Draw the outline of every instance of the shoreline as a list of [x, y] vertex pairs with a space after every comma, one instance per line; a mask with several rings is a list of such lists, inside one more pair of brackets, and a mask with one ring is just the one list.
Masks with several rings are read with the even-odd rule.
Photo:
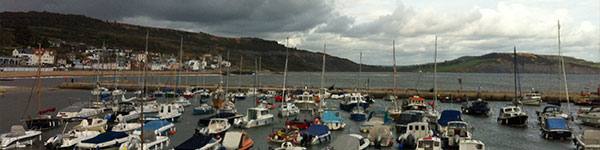
[[[89, 70], [77, 70], [75, 71], [53, 71], [41, 72], [41, 77], [50, 77], [71, 76], [95, 76], [97, 71]], [[37, 71], [6, 71], [0, 73], [0, 79], [20, 78], [24, 78], [37, 77]], [[178, 73], [174, 71], [148, 71], [147, 73], [150, 75], [174, 75]], [[181, 72], [181, 74], [188, 75], [215, 74], [219, 74], [219, 72], [211, 70], [212, 71], [189, 72]], [[120, 75], [142, 75], [144, 71], [134, 71], [128, 70], [130, 71], [118, 71], [117, 74]], [[115, 75], [115, 71], [105, 70], [107, 71], [100, 71], [100, 75], [107, 76]], [[263, 72], [260, 74], [277, 74], [277, 72]]]

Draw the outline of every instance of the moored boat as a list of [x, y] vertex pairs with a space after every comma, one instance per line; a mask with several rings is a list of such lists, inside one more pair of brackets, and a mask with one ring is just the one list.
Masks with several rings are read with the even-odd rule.
[[370, 129], [368, 134], [367, 137], [369, 139], [370, 143], [371, 146], [375, 146], [376, 148], [392, 146], [393, 144], [393, 138], [394, 140], [393, 134], [391, 130], [391, 127], [387, 125], [375, 125]]
[[515, 106], [507, 106], [501, 108], [498, 116], [497, 121], [501, 123], [501, 124], [519, 126], [523, 126], [527, 124], [528, 122], [528, 117], [526, 113], [519, 107]]
[[600, 127], [600, 107], [592, 107], [587, 110], [581, 109], [578, 113], [577, 119], [581, 121], [583, 124], [598, 127]]
[[583, 130], [582, 133], [576, 136], [574, 136], [573, 141], [576, 147], [576, 150], [596, 150], [600, 149], [600, 130]]
[[67, 133], [62, 134], [58, 134], [48, 139], [44, 144], [44, 145], [46, 149], [61, 149], [72, 148], [81, 141], [89, 139], [94, 137], [100, 134], [102, 132], [96, 131], [80, 131], [72, 130]]
[[491, 110], [489, 107], [487, 102], [480, 99], [476, 100], [462, 106], [461, 107], [462, 112], [466, 114], [481, 115], [487, 115], [491, 114]]
[[41, 133], [43, 133], [41, 131], [37, 131], [33, 130], [26, 131], [23, 126], [19, 125], [12, 125], [9, 133], [5, 133], [0, 135], [0, 149], [10, 149], [22, 147], [25, 147], [29, 145], [33, 145], [35, 141], [38, 141], [42, 139]]
[[221, 143], [222, 146], [228, 150], [244, 150], [249, 149], [254, 145], [254, 141], [249, 137], [247, 132], [237, 131], [228, 131], [230, 132], [226, 132]]
[[210, 105], [205, 103], [198, 106], [193, 109], [194, 111], [194, 115], [196, 115], [209, 114], [214, 113], [215, 109]]
[[204, 135], [208, 135], [212, 136], [219, 135], [223, 136], [225, 132], [231, 128], [231, 124], [229, 124], [227, 119], [221, 118], [215, 118], [211, 119], [209, 124], [208, 126], [203, 128], [197, 129], [197, 132]]
[[338, 130], [343, 129], [346, 125], [346, 124], [341, 116], [339, 111], [333, 110], [325, 110], [323, 116], [320, 121], [322, 123], [320, 124], [326, 125], [329, 129], [330, 130]]
[[541, 126], [542, 136], [543, 137], [547, 139], [570, 139], [572, 136], [572, 129], [570, 128], [566, 119], [561, 117], [545, 117], [541, 123], [540, 128]]
[[127, 142], [129, 139], [129, 135], [123, 132], [116, 132], [108, 131], [103, 133], [102, 133], [92, 138], [79, 142], [77, 145], [80, 149], [101, 149], [113, 147], [118, 147], [123, 143]]
[[351, 113], [350, 114], [350, 118], [354, 120], [362, 121], [367, 119], [367, 114], [364, 108], [362, 107], [354, 107]]
[[274, 115], [270, 113], [270, 112], [267, 108], [259, 107], [255, 107], [253, 108], [248, 108], [246, 116], [239, 118], [236, 122], [235, 120], [235, 125], [242, 128], [251, 128], [255, 127], [268, 125], [274, 122]]
[[310, 145], [319, 144], [327, 142], [331, 140], [330, 132], [327, 126], [326, 125], [312, 124], [305, 131], [301, 132], [300, 136], [296, 139], [300, 144], [306, 146]]

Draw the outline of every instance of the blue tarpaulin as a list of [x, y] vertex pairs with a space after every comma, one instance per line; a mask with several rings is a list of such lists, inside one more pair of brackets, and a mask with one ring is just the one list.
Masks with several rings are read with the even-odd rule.
[[[170, 124], [171, 123], [165, 120], [154, 120], [152, 121], [147, 122], [149, 123], [144, 124], [144, 130], [156, 130], [162, 127]], [[141, 130], [141, 128], [137, 128], [136, 130]]]
[[81, 141], [84, 143], [95, 143], [95, 144], [107, 142], [116, 139], [123, 138], [128, 136], [128, 134], [123, 132], [117, 132], [107, 131], [107, 132], [100, 134], [97, 136], [87, 140]]
[[201, 134], [196, 134], [181, 144], [176, 147], [175, 146], [175, 150], [192, 150], [199, 149], [210, 143], [213, 138], [209, 136], [199, 135]]
[[297, 90], [292, 93], [295, 95], [299, 95], [303, 94], [304, 91], [302, 90]]
[[556, 117], [558, 118], [547, 118], [546, 121], [546, 128], [550, 130], [562, 129], [567, 130], [568, 130], [567, 123], [566, 124], [566, 119]]
[[305, 134], [315, 136], [320, 136], [328, 133], [329, 131], [328, 126], [324, 125], [316, 124], [311, 124], [309, 128], [303, 132], [302, 131], [303, 136]]
[[339, 111], [333, 111], [329, 110], [331, 111], [325, 111], [323, 115], [322, 120], [324, 122], [334, 122], [336, 123], [343, 122], [343, 120], [340, 115]]
[[456, 110], [445, 110], [443, 111], [442, 112], [440, 118], [438, 121], [438, 125], [439, 124], [442, 126], [447, 126], [449, 121], [463, 121], [461, 116], [461, 112]]

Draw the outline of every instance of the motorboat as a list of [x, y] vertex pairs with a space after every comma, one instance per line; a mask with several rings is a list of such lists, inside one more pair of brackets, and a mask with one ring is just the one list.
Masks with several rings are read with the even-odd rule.
[[526, 113], [519, 107], [515, 106], [505, 106], [507, 107], [502, 107], [500, 110], [499, 117], [498, 115], [497, 121], [501, 123], [502, 124], [519, 126], [523, 126], [527, 124], [528, 124], [528, 117]]
[[565, 118], [561, 117], [544, 117], [540, 125], [542, 133], [542, 136], [547, 139], [570, 139], [572, 136], [572, 129], [569, 127], [568, 122]]
[[[148, 122], [143, 125], [143, 129], [145, 130], [149, 130], [153, 131], [154, 134], [162, 136], [166, 135], [169, 133], [173, 133], [176, 129], [175, 125], [173, 123], [163, 120], [154, 120]], [[138, 128], [131, 134], [136, 135], [140, 135], [141, 133], [141, 128], [142, 127]]]
[[393, 119], [389, 116], [388, 112], [379, 110], [380, 111], [372, 111], [367, 119], [367, 121], [360, 125], [360, 131], [363, 132], [367, 133], [373, 126], [380, 125], [387, 125], [393, 121]]
[[321, 124], [326, 125], [329, 129], [330, 130], [338, 130], [343, 129], [346, 125], [342, 117], [341, 116], [339, 111], [335, 110], [325, 110], [322, 117], [320, 121]]
[[[396, 133], [404, 133], [408, 130], [407, 129], [408, 124], [416, 122], [428, 122], [428, 118], [427, 120], [424, 116], [424, 112], [422, 111], [406, 111], [402, 113], [399, 118], [395, 120], [395, 129]], [[418, 140], [418, 138], [415, 138], [414, 141]]]
[[257, 89], [255, 88], [249, 88], [246, 94], [248, 96], [257, 96], [259, 93]]
[[112, 127], [111, 131], [118, 132], [122, 132], [131, 133], [135, 130], [141, 127], [141, 124], [139, 123], [133, 123], [119, 122], [119, 123], [113, 126]]
[[152, 93], [155, 97], [161, 97], [166, 93], [161, 90], [157, 90]]
[[144, 118], [146, 120], [163, 120], [176, 121], [180, 118], [182, 114], [179, 110], [178, 106], [173, 104], [161, 104], [161, 109], [158, 114], [159, 115], [145, 115]]
[[111, 93], [112, 92], [108, 89], [104, 87], [99, 86], [98, 85], [95, 89], [91, 90], [91, 94], [95, 96], [102, 95], [110, 95]]
[[402, 108], [397, 106], [393, 106], [395, 107], [391, 107], [387, 109], [387, 111], [390, 117], [392, 117], [393, 119], [397, 119], [401, 116], [399, 115], [402, 114]]
[[576, 147], [576, 150], [596, 150], [600, 149], [600, 130], [583, 130], [581, 134], [574, 137], [573, 140], [574, 143]]
[[304, 147], [299, 146], [295, 146], [291, 143], [293, 142], [283, 142], [279, 148], [273, 148], [273, 150], [306, 150], [306, 148]]
[[242, 100], [246, 99], [246, 94], [242, 92], [240, 91], [242, 90], [238, 90], [238, 92], [234, 93], [233, 94], [234, 99], [237, 100]]
[[194, 108], [194, 113], [192, 114], [197, 115], [210, 114], [214, 113], [215, 109], [215, 108], [208, 104], [204, 103], [205, 104], [201, 104], [201, 105]]
[[292, 103], [285, 103], [281, 105], [281, 106], [278, 110], [278, 115], [284, 117], [286, 117], [296, 115], [300, 113], [300, 109], [295, 105]]
[[220, 135], [222, 136], [225, 132], [231, 128], [231, 124], [229, 124], [227, 119], [221, 118], [214, 118], [210, 120], [210, 122], [208, 126], [203, 128], [197, 129], [197, 132], [204, 135]]
[[368, 134], [367, 137], [369, 139], [370, 143], [371, 146], [375, 146], [376, 148], [392, 146], [393, 144], [393, 138], [394, 140], [393, 134], [391, 130], [391, 127], [387, 125], [375, 125], [370, 129]]
[[197, 134], [194, 134], [194, 135], [179, 145], [174, 148], [174, 150], [212, 150], [219, 149], [221, 146], [220, 142], [222, 141], [222, 138]]
[[364, 108], [362, 107], [354, 107], [352, 110], [351, 114], [350, 112], [350, 118], [354, 120], [362, 121], [367, 119], [367, 114]]
[[190, 100], [186, 99], [188, 98], [182, 97], [177, 97], [175, 101], [173, 102], [179, 104], [185, 107], [190, 106], [191, 104]]
[[368, 138], [365, 138], [360, 135], [356, 134], [344, 134], [346, 135], [341, 135], [337, 137], [336, 138], [330, 145], [320, 150], [363, 150], [367, 148], [369, 146], [370, 142]]
[[120, 96], [125, 95], [126, 91], [127, 90], [116, 89], [112, 91], [111, 94], [113, 96]]
[[164, 94], [163, 94], [165, 98], [170, 98], [179, 97], [179, 93], [174, 90], [170, 89], [167, 89], [163, 90]]
[[270, 110], [276, 107], [275, 106], [273, 103], [268, 102], [268, 100], [264, 99], [260, 99], [258, 100], [257, 101], [257, 107], [261, 107], [270, 109]]
[[35, 141], [42, 140], [42, 138], [41, 131], [37, 131], [33, 130], [26, 131], [23, 126], [19, 125], [12, 125], [9, 133], [5, 133], [0, 135], [0, 140], [1, 142], [0, 149], [12, 149], [16, 148], [25, 147], [29, 145], [33, 145]]
[[463, 121], [450, 121], [445, 131], [441, 133], [441, 137], [443, 145], [442, 147], [449, 148], [455, 148], [459, 146], [460, 141], [466, 140], [470, 140], [472, 139], [472, 135], [471, 134], [468, 130], [468, 123], [467, 123]]
[[125, 95], [121, 95], [121, 100], [120, 98], [121, 102], [130, 102], [137, 99], [139, 97], [135, 96], [130, 98], [126, 98]]
[[218, 113], [237, 113], [237, 110], [234, 103], [233, 102], [229, 100], [225, 100], [224, 104], [223, 102], [222, 104], [217, 110]]
[[266, 108], [260, 107], [255, 107], [253, 108], [249, 108], [248, 107], [246, 116], [240, 118], [235, 121], [235, 125], [242, 128], [250, 128], [267, 125], [273, 123], [274, 121], [274, 115], [270, 113], [270, 110]]
[[183, 97], [186, 98], [190, 98], [194, 97], [195, 93], [189, 90], [185, 90], [183, 94]]
[[234, 121], [238, 118], [244, 117], [245, 116], [233, 113], [217, 113], [217, 114], [207, 117], [199, 119], [197, 125], [200, 126], [207, 126], [210, 122], [211, 119], [216, 118], [223, 118], [227, 119], [230, 124], [234, 124]]
[[277, 131], [273, 131], [267, 138], [269, 141], [277, 143], [291, 142], [299, 136], [299, 132], [300, 133], [298, 128], [294, 126], [287, 126], [284, 128], [277, 129]]
[[540, 106], [542, 102], [542, 98], [540, 93], [536, 91], [535, 92], [533, 88], [532, 91], [525, 93], [521, 99], [519, 101], [520, 104], [525, 105]]
[[587, 125], [595, 126], [596, 127], [600, 127], [600, 107], [592, 107], [588, 109], [590, 110], [584, 111], [586, 110], [580, 110], [577, 118], [584, 124]]
[[476, 100], [478, 101], [473, 101], [465, 105], [461, 106], [461, 108], [462, 112], [466, 114], [481, 115], [489, 115], [491, 114], [491, 110], [488, 105], [488, 102], [484, 101], [483, 101], [480, 99]]
[[199, 94], [201, 98], [209, 98], [210, 96], [210, 91], [207, 89], [201, 89], [200, 91], [199, 89]]
[[71, 118], [78, 117], [90, 117], [95, 116], [103, 112], [104, 111], [100, 108], [94, 107], [85, 107], [81, 106], [84, 104], [75, 104], [62, 109], [59, 111], [58, 112], [56, 116], [57, 117], [61, 119], [71, 121]]
[[45, 148], [48, 149], [63, 149], [72, 148], [81, 141], [89, 139], [94, 137], [100, 134], [102, 132], [96, 131], [80, 131], [72, 130], [68, 132], [63, 134], [58, 134], [54, 136], [49, 138], [44, 144]]
[[120, 121], [128, 122], [139, 118], [140, 116], [140, 112], [136, 109], [134, 104], [131, 102], [120, 102], [122, 103], [118, 103], [118, 110], [114, 113], [111, 115], [111, 119], [115, 119], [111, 122], [122, 122]]
[[307, 129], [311, 124], [316, 123], [311, 120], [307, 120], [305, 119], [302, 121], [297, 118], [295, 118], [291, 120], [286, 120], [285, 125], [287, 126], [291, 126], [296, 127], [300, 129]]
[[143, 106], [143, 112], [144, 114], [149, 113], [158, 113], [160, 111], [160, 107], [161, 108], [159, 103], [155, 101], [146, 101], [145, 103], [144, 101], [142, 108]]
[[468, 102], [468, 99], [466, 98], [462, 98], [458, 97], [458, 98], [445, 97], [438, 100], [443, 103], [463, 103]]
[[383, 98], [383, 100], [390, 101], [395, 101], [396, 100], [396, 96], [392, 95], [393, 94], [387, 94], [389, 95], [385, 95]]
[[301, 110], [306, 110], [313, 111], [317, 108], [317, 104], [315, 100], [313, 95], [307, 92], [304, 92], [300, 95], [296, 95], [294, 96], [295, 100], [294, 101], [294, 105], [298, 107]]
[[107, 119], [101, 118], [86, 118], [88, 119], [83, 119], [80, 123], [80, 124], [73, 127], [73, 130], [82, 131], [102, 131], [106, 129], [107, 123], [108, 122]]
[[418, 139], [418, 146], [416, 150], [442, 150], [442, 143], [440, 138], [436, 137], [423, 137], [425, 138]]
[[456, 121], [463, 121], [461, 114], [461, 112], [456, 110], [443, 110], [438, 120], [437, 119], [438, 128], [437, 126], [439, 134], [440, 133], [444, 133], [446, 130], [449, 124], [449, 122]]
[[348, 111], [350, 111], [356, 106], [362, 107], [365, 109], [367, 109], [369, 105], [364, 98], [364, 96], [360, 93], [351, 93], [351, 95], [352, 96], [343, 98], [339, 105], [340, 109]]
[[427, 111], [427, 104], [425, 103], [425, 99], [418, 96], [412, 96], [414, 97], [409, 97], [407, 105], [402, 109], [405, 110], [414, 110]]
[[301, 146], [306, 146], [311, 145], [324, 143], [330, 141], [331, 139], [330, 131], [326, 125], [315, 124], [311, 124], [305, 131], [301, 132], [300, 136], [296, 137], [298, 138], [295, 140], [299, 142]]
[[165, 136], [158, 136], [154, 134], [152, 134], [152, 131], [147, 130], [143, 131], [146, 132], [143, 137], [143, 147], [142, 145], [142, 141], [138, 135], [130, 135], [130, 137], [128, 141], [120, 145], [119, 150], [155, 150], [166, 149], [169, 145], [170, 141], [169, 137]]
[[247, 132], [237, 131], [227, 131], [221, 142], [221, 144], [225, 149], [230, 150], [245, 150], [249, 149], [254, 145], [254, 141], [249, 137]]
[[464, 141], [460, 141], [459, 146], [459, 150], [485, 150], [485, 145], [482, 141], [476, 140], [462, 140]]
[[347, 95], [345, 91], [340, 91], [342, 92], [339, 92], [331, 94], [330, 98], [333, 99], [342, 99], [346, 97], [346, 96], [350, 96], [348, 93]]
[[538, 117], [538, 120], [541, 124], [546, 118], [551, 117], [559, 117], [567, 119], [569, 119], [567, 114], [564, 114], [559, 105], [558, 105], [550, 104], [552, 105], [545, 106], [541, 112], [537, 110], [536, 109], [536, 113]]
[[118, 147], [123, 143], [129, 141], [129, 136], [127, 133], [121, 132], [116, 132], [109, 131], [102, 133], [92, 138], [85, 140], [81, 141], [76, 145], [81, 149], [101, 149], [113, 147]]
[[277, 94], [277, 92], [272, 90], [268, 90], [270, 91], [267, 91], [265, 95], [264, 96], [264, 97], [271, 98], [275, 97]]
[[404, 149], [414, 149], [416, 148], [418, 143], [418, 139], [420, 139], [426, 137], [434, 136], [434, 135], [433, 131], [429, 129], [429, 124], [426, 122], [411, 122], [413, 123], [408, 123], [404, 132], [398, 137], [396, 141], [401, 145], [400, 147]]

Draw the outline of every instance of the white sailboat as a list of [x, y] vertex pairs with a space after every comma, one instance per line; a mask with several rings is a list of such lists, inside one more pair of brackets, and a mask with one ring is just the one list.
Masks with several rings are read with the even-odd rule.
[[395, 41], [393, 41], [393, 52], [394, 70], [394, 86], [395, 84], [394, 93], [394, 106], [390, 108], [387, 109], [387, 111], [390, 117], [397, 119], [400, 115], [402, 113], [402, 109], [401, 108], [398, 104], [398, 100], [400, 100], [397, 98], [398, 94], [398, 83], [396, 66], [396, 62], [395, 45]]
[[289, 94], [287, 90], [286, 89], [287, 78], [288, 62], [289, 52], [289, 48], [287, 48], [287, 41], [286, 43], [286, 57], [284, 71], [283, 79], [282, 94], [281, 106], [282, 107], [278, 108], [278, 113], [279, 115], [284, 117], [296, 115], [296, 114], [300, 113], [300, 109], [293, 103], [291, 102], [287, 102], [287, 100], [286, 100], [289, 96]]

